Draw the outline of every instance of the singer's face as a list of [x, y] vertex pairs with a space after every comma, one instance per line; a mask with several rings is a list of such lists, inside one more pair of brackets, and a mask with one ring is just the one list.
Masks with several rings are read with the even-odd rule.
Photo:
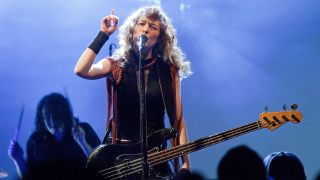
[[148, 38], [147, 43], [146, 41], [145, 47], [150, 50], [151, 50], [156, 43], [160, 34], [160, 21], [158, 20], [152, 20], [144, 16], [140, 18], [139, 19], [137, 23], [134, 28], [133, 36], [133, 40], [135, 44], [138, 40], [138, 38], [140, 35], [145, 34]]

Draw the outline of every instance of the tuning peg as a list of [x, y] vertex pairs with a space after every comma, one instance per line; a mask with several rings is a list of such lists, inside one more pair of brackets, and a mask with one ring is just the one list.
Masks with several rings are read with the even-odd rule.
[[298, 107], [299, 106], [295, 103], [291, 105], [291, 109], [294, 110], [296, 110]]
[[285, 103], [283, 106], [283, 110], [286, 111], [287, 109], [287, 105]]
[[265, 109], [265, 112], [268, 112], [268, 106], [266, 105], [264, 109]]

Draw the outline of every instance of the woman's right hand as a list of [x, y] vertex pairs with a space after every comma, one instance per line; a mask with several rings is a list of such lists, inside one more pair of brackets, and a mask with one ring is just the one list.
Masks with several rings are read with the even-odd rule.
[[111, 13], [111, 15], [106, 16], [102, 18], [101, 23], [101, 31], [108, 34], [109, 36], [117, 29], [118, 25], [119, 18], [115, 15], [115, 13], [114, 8]]
[[16, 161], [20, 160], [18, 159], [23, 159], [23, 150], [17, 141], [11, 140], [8, 150], [8, 153], [9, 157]]

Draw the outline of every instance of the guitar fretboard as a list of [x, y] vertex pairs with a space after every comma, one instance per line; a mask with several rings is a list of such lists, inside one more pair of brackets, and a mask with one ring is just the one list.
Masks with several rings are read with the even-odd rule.
[[153, 166], [181, 156], [187, 154], [188, 154], [213, 145], [245, 134], [251, 132], [261, 129], [261, 126], [260, 121], [258, 121], [243, 126], [226, 131], [218, 134], [199, 139], [195, 141], [169, 149], [149, 154], [148, 157], [148, 161], [151, 167], [152, 166]]

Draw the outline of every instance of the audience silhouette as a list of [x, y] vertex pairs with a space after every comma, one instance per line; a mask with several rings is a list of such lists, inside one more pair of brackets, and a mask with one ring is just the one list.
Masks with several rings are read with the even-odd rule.
[[266, 171], [263, 162], [262, 158], [254, 151], [248, 147], [244, 145], [243, 145], [232, 148], [228, 151], [222, 158], [219, 163], [217, 172], [219, 180], [237, 180], [241, 179], [252, 180], [266, 180], [267, 178]]
[[205, 180], [205, 179], [200, 173], [196, 172], [191, 172], [186, 170], [185, 172], [185, 170], [181, 170], [174, 178], [174, 180]]
[[267, 171], [269, 178], [269, 179], [276, 180], [305, 180], [306, 178], [304, 167], [302, 163], [296, 155], [290, 152], [285, 152], [281, 151], [283, 152], [276, 152], [272, 153], [265, 157], [264, 161]]

